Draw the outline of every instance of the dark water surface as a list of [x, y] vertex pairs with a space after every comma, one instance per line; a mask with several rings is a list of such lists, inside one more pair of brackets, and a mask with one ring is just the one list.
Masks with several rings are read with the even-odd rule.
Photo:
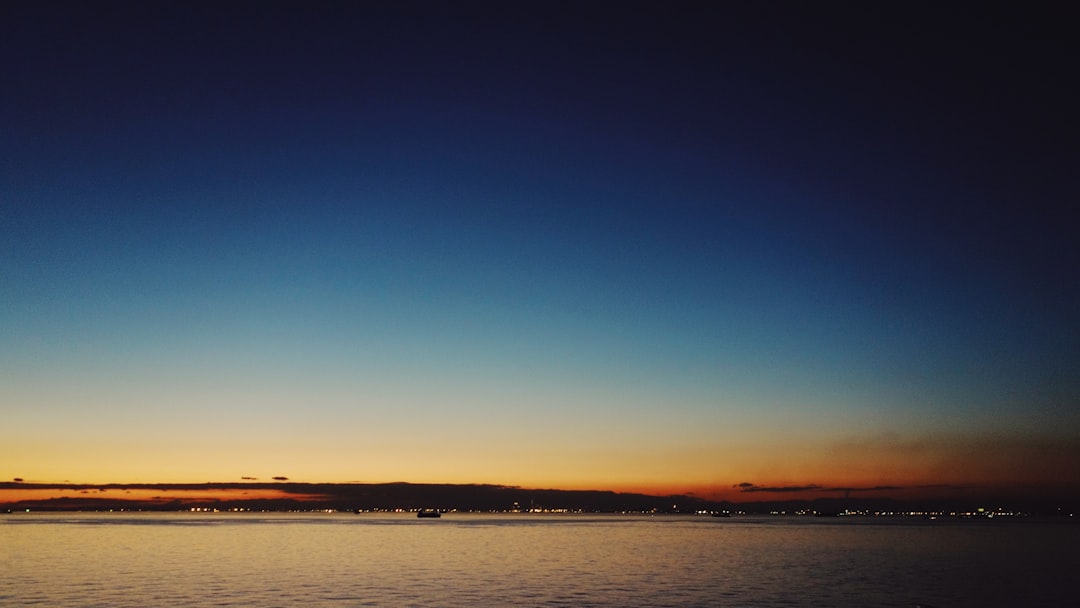
[[18, 513], [0, 516], [0, 606], [629, 606], [935, 606], [941, 608], [984, 606], [1080, 606], [1080, 526], [1068, 522], [847, 518], [576, 515], [452, 514], [431, 521], [397, 514], [235, 514], [213, 513], [147, 514], [115, 513], [57, 514]]

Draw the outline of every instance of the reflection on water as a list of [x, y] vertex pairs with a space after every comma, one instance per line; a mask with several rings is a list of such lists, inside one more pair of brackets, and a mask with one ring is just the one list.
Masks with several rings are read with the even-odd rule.
[[559, 606], [823, 606], [1055, 606], [1080, 605], [1080, 594], [1072, 586], [1080, 527], [1066, 523], [903, 520], [663, 516], [501, 515], [452, 514], [429, 521], [407, 514], [28, 514], [0, 515], [0, 606], [101, 606], [465, 606], [488, 605]]

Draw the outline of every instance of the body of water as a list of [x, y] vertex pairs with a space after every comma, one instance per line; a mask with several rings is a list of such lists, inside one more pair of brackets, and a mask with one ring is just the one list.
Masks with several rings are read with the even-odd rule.
[[440, 519], [418, 519], [410, 514], [19, 513], [0, 516], [0, 606], [479, 606], [825, 606], [846, 607], [931, 605], [941, 608], [984, 606], [1080, 606], [1080, 526], [1067, 522], [855, 518], [478, 514], [449, 514]]

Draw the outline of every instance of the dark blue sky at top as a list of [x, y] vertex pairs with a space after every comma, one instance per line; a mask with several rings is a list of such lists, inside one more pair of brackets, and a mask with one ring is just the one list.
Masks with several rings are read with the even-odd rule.
[[1059, 7], [750, 3], [727, 5], [608, 3], [43, 3], [9, 2], [0, 11], [2, 146], [0, 209], [0, 322], [10, 346], [3, 360], [80, 344], [104, 351], [162, 347], [227, 330], [264, 347], [313, 341], [323, 357], [353, 339], [388, 349], [429, 349], [450, 359], [465, 346], [513, 358], [535, 343], [538, 359], [560, 355], [589, 368], [629, 363], [680, 367], [791, 368], [846, 384], [971, 383], [970, 400], [1006, 390], [1061, 411], [1078, 395], [1077, 162], [1075, 10]]

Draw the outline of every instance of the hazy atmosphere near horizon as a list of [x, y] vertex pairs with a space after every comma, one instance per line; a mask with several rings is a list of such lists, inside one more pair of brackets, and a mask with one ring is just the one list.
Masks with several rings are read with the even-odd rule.
[[34, 484], [187, 483], [238, 481], [489, 483], [537, 488], [598, 489], [741, 500], [835, 495], [838, 488], [897, 498], [950, 495], [1080, 497], [1080, 279], [1076, 8], [1064, 3], [962, 6], [948, 3], [252, 2], [8, 2], [0, 6], [0, 478]]

